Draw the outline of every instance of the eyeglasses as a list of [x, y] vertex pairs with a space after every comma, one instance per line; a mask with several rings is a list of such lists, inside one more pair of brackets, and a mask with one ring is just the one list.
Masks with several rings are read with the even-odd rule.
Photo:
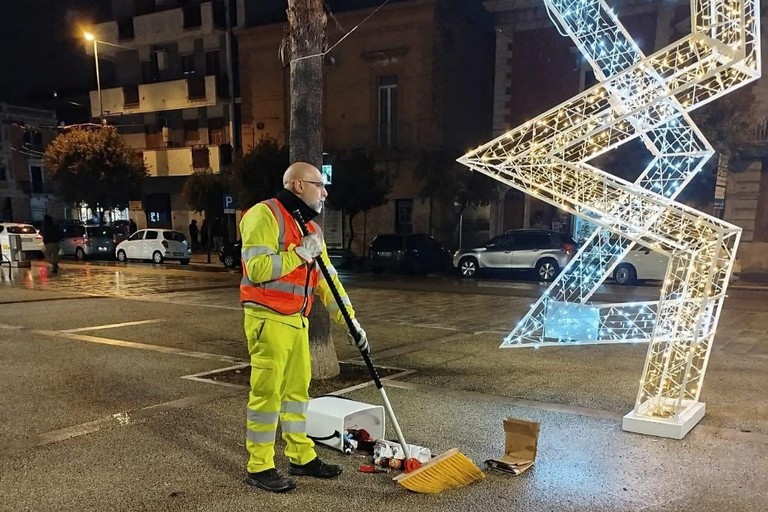
[[305, 180], [302, 179], [298, 181], [301, 181], [306, 183], [310, 183], [318, 187], [319, 188], [324, 189], [326, 188], [325, 183], [317, 181]]

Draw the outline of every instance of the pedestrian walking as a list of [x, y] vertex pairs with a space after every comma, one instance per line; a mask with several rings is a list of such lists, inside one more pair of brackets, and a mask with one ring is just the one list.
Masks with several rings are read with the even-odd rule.
[[[329, 259], [320, 227], [312, 221], [322, 209], [327, 194], [321, 173], [311, 164], [300, 162], [288, 166], [283, 178], [284, 188], [273, 198], [259, 203], [246, 212], [240, 222], [242, 241], [243, 275], [240, 294], [251, 366], [250, 389], [247, 407], [247, 430], [246, 445], [249, 455], [246, 480], [248, 484], [273, 492], [286, 492], [296, 487], [292, 479], [286, 478], [274, 467], [276, 424], [280, 420], [290, 475], [333, 478], [341, 474], [341, 466], [324, 463], [316, 454], [313, 441], [306, 435], [306, 413], [309, 399], [308, 390], [311, 378], [308, 317], [315, 292], [338, 324], [345, 325], [342, 314], [326, 281], [320, 275], [314, 260], [321, 257], [328, 268], [344, 304], [353, 319], [355, 314], [350, 301]], [[308, 223], [310, 234], [303, 236], [291, 213], [298, 209]], [[368, 350], [367, 337], [356, 319], [352, 321], [362, 337], [357, 344], [361, 350]]]
[[129, 236], [139, 230], [138, 229], [136, 222], [132, 219], [130, 219], [129, 222]]
[[213, 250], [218, 251], [222, 249], [223, 243], [223, 228], [222, 221], [220, 217], [215, 217], [212, 228]]
[[51, 273], [58, 273], [59, 249], [60, 251], [59, 243], [62, 237], [61, 230], [54, 222], [51, 216], [47, 214], [44, 217], [43, 225], [40, 232], [43, 239], [44, 247], [44, 254], [45, 258], [51, 265]]
[[194, 252], [198, 250], [198, 238], [199, 230], [197, 224], [196, 219], [192, 219], [191, 223], [189, 225], [189, 229], [191, 249]]
[[207, 251], [209, 243], [208, 234], [208, 227], [207, 218], [204, 218], [200, 227], [200, 234], [201, 244], [203, 251]]

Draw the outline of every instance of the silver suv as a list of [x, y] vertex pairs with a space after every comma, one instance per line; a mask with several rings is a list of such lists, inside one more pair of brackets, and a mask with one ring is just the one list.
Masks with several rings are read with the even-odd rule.
[[473, 277], [482, 270], [535, 270], [539, 279], [543, 281], [551, 281], [570, 260], [577, 250], [577, 245], [569, 235], [557, 232], [542, 230], [521, 229], [512, 230], [491, 239], [482, 247], [458, 250], [453, 256], [453, 265], [464, 278]]
[[78, 224], [67, 224], [62, 227], [62, 237], [59, 244], [61, 254], [68, 256], [74, 256], [79, 260], [93, 257], [110, 258], [114, 257], [115, 248], [126, 236], [122, 233], [108, 226], [86, 226]]

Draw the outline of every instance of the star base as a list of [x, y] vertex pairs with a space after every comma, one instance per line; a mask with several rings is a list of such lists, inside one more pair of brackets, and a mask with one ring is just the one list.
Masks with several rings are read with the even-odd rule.
[[622, 424], [622, 430], [642, 434], [675, 439], [681, 439], [705, 416], [706, 403], [690, 400], [683, 400], [680, 411], [672, 417], [661, 417], [653, 416], [648, 413], [650, 399], [634, 410], [624, 416]]

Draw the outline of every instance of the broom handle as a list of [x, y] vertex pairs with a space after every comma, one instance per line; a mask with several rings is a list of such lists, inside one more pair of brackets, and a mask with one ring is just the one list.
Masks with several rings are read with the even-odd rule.
[[[411, 458], [409, 447], [405, 440], [399, 424], [377, 371], [370, 358], [369, 351], [359, 350], [365, 362], [369, 372], [376, 386], [380, 393], [387, 413], [392, 423], [404, 453], [406, 461]], [[346, 323], [349, 331], [355, 340], [359, 342], [361, 338], [361, 334], [356, 329], [335, 285], [323, 260], [321, 255], [315, 259], [328, 285]], [[304, 236], [310, 233], [301, 213], [298, 209], [293, 211], [293, 215]]]

